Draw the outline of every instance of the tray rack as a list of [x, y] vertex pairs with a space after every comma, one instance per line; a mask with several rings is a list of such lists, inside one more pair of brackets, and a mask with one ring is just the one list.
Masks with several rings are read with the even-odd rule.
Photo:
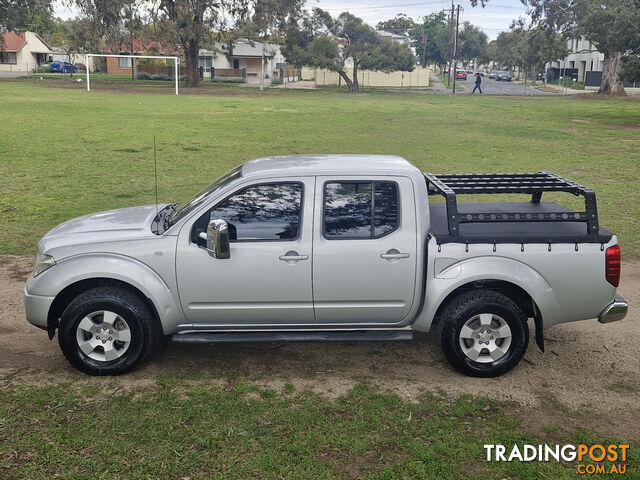
[[[538, 173], [492, 174], [440, 174], [424, 173], [429, 195], [440, 195], [445, 198], [449, 233], [453, 238], [459, 236], [459, 224], [464, 223], [505, 222], [582, 222], [586, 223], [588, 235], [597, 235], [599, 231], [596, 196], [593, 190], [550, 172], [543, 171]], [[531, 202], [540, 203], [543, 192], [567, 192], [577, 196], [583, 196], [585, 201], [585, 211], [563, 211], [538, 213], [518, 212], [498, 213], [494, 212], [474, 213], [462, 213], [458, 212], [457, 194], [532, 194]]]

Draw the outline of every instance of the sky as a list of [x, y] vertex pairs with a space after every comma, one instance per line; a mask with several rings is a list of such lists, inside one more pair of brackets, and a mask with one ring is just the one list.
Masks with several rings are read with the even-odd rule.
[[[307, 8], [319, 7], [328, 11], [335, 16], [343, 11], [347, 11], [363, 19], [373, 27], [380, 21], [395, 17], [399, 13], [403, 13], [417, 20], [430, 13], [451, 7], [451, 2], [444, 0], [397, 0], [394, 4], [393, 0], [307, 0]], [[468, 0], [458, 0], [454, 5], [460, 4], [462, 8], [460, 22], [468, 21], [482, 29], [491, 39], [495, 39], [501, 31], [507, 31], [512, 20], [521, 16], [527, 19], [526, 9], [519, 0], [489, 0], [486, 7], [472, 7]], [[61, 1], [55, 1], [54, 6], [54, 15], [67, 19], [77, 15], [77, 9], [63, 5]]]
[[[374, 26], [380, 21], [395, 17], [399, 13], [403, 13], [416, 20], [431, 13], [451, 8], [451, 1], [441, 0], [397, 0], [394, 4], [393, 0], [307, 0], [307, 7], [312, 8], [316, 6], [329, 11], [333, 16], [337, 15], [342, 11], [347, 11], [361, 18], [367, 23]], [[468, 0], [454, 1], [454, 5], [460, 4], [462, 8], [460, 19], [461, 24], [468, 21], [482, 29], [491, 39], [495, 39], [501, 31], [509, 31], [509, 26], [512, 20], [521, 16], [529, 21], [525, 8], [519, 0], [488, 0], [486, 7], [472, 7]]]

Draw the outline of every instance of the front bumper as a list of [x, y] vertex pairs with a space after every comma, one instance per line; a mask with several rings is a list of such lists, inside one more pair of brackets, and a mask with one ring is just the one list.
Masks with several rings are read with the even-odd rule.
[[606, 307], [598, 317], [598, 321], [601, 323], [609, 323], [617, 321], [624, 319], [627, 313], [628, 309], [628, 304], [622, 296], [616, 295], [613, 302]]
[[24, 290], [24, 299], [26, 318], [32, 324], [43, 329], [47, 329], [48, 323], [48, 315], [50, 307], [55, 297], [35, 295], [29, 294], [25, 285]]

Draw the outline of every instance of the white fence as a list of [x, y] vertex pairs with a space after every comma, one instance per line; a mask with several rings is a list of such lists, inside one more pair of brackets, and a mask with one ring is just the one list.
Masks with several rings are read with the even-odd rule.
[[[385, 87], [408, 88], [423, 88], [429, 86], [429, 68], [416, 67], [412, 72], [407, 72], [397, 71], [388, 73], [376, 71], [362, 70], [358, 72], [358, 81], [361, 87]], [[301, 75], [302, 79], [315, 79], [316, 86], [335, 85], [344, 85], [344, 82], [336, 72], [324, 69], [313, 69], [304, 67]], [[347, 71], [347, 75], [351, 75], [351, 71]]]

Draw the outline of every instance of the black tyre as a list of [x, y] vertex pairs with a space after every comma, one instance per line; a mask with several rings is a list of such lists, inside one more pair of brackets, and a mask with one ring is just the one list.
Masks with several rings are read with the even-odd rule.
[[59, 345], [67, 360], [76, 368], [90, 375], [118, 375], [128, 372], [144, 359], [154, 341], [154, 330], [151, 314], [143, 300], [128, 290], [116, 287], [98, 287], [82, 293], [71, 302], [62, 314], [59, 329]]
[[475, 377], [493, 377], [501, 375], [515, 367], [525, 354], [529, 341], [529, 332], [526, 317], [518, 306], [508, 297], [498, 292], [490, 290], [474, 290], [463, 293], [452, 300], [442, 311], [440, 326], [441, 345], [445, 356], [452, 366], [462, 373]]

